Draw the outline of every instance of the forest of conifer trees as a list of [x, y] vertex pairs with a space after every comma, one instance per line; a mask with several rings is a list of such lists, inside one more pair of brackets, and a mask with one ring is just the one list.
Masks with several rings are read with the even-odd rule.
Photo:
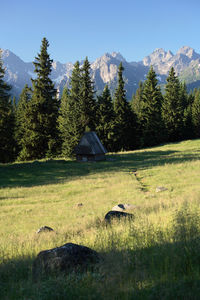
[[52, 61], [47, 51], [49, 44], [46, 38], [43, 38], [40, 52], [34, 61], [36, 77], [32, 82], [32, 87], [25, 86], [21, 93], [18, 103], [12, 100], [9, 93], [11, 88], [4, 80], [5, 71], [0, 57], [0, 162], [5, 163], [17, 160], [23, 161], [46, 158], [59, 157], [68, 157], [73, 156], [73, 151], [84, 131], [95, 131], [109, 152], [123, 151], [158, 145], [162, 143], [180, 141], [186, 139], [200, 138], [200, 89], [188, 93], [186, 85], [179, 80], [172, 67], [170, 71], [163, 92], [159, 86], [154, 69], [151, 67], [145, 81], [140, 83], [138, 88], [131, 101], [127, 102], [124, 84], [122, 62], [118, 68], [118, 83], [113, 98], [107, 85], [100, 96], [96, 96], [94, 86], [90, 74], [90, 65], [87, 56], [81, 68], [78, 60], [74, 65], [69, 87], [64, 88], [60, 100], [50, 76], [52, 67]]

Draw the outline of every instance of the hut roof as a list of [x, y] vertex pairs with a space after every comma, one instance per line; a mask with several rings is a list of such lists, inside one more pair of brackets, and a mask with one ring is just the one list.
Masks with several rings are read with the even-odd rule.
[[100, 141], [97, 135], [94, 131], [90, 132], [86, 132], [82, 137], [79, 143], [75, 148], [74, 150], [75, 154], [84, 155], [92, 155], [103, 154], [107, 153], [107, 151]]

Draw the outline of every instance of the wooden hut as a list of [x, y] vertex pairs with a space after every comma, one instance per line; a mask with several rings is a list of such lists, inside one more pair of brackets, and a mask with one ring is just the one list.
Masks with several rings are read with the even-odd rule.
[[92, 161], [96, 161], [105, 160], [105, 154], [108, 152], [102, 144], [97, 135], [94, 131], [91, 132], [86, 132], [82, 137], [78, 145], [75, 147], [74, 152], [76, 155], [77, 162], [78, 161], [83, 161], [81, 162]]

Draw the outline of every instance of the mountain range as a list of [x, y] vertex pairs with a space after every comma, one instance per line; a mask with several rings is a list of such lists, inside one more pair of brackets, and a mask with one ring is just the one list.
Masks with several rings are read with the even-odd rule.
[[[188, 46], [182, 46], [175, 55], [170, 51], [165, 51], [164, 49], [160, 48], [155, 49], [151, 54], [145, 57], [142, 61], [136, 62], [127, 62], [125, 58], [119, 53], [106, 53], [102, 56], [91, 63], [91, 75], [94, 82], [97, 94], [101, 93], [106, 83], [110, 88], [112, 94], [113, 94], [117, 84], [117, 69], [121, 61], [123, 63], [124, 71], [125, 88], [127, 92], [127, 99], [131, 99], [132, 95], [138, 87], [139, 81], [144, 81], [151, 65], [153, 66], [156, 73], [158, 81], [161, 86], [165, 83], [166, 78], [171, 67], [173, 66], [181, 81], [185, 81], [189, 89], [196, 87], [200, 87], [200, 54], [196, 53], [194, 49]], [[35, 79], [34, 66], [32, 62], [25, 62], [9, 50], [0, 49], [2, 50], [2, 58], [5, 69], [5, 75], [4, 80], [12, 86], [11, 93], [18, 98], [26, 82], [31, 87], [31, 78]], [[70, 78], [73, 68], [73, 64], [69, 62], [64, 64], [57, 61], [53, 61], [52, 68], [51, 78], [54, 82], [61, 95], [64, 86], [70, 84]]]

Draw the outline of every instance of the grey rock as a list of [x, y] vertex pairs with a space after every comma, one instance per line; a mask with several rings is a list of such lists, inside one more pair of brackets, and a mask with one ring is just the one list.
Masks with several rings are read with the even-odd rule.
[[112, 208], [112, 211], [118, 211], [131, 210], [135, 208], [136, 208], [136, 206], [131, 204], [119, 204], [115, 206]]
[[132, 214], [121, 211], [109, 211], [105, 216], [105, 221], [109, 223], [114, 219], [116, 220], [116, 219], [120, 220], [118, 219], [122, 219], [126, 218], [130, 220], [134, 218], [134, 215]]
[[115, 205], [112, 209], [112, 211], [124, 211], [125, 209], [124, 204], [117, 204], [119, 205]]
[[54, 231], [51, 227], [47, 226], [42, 226], [44, 227], [40, 227], [37, 231], [36, 233], [48, 232], [53, 231]]
[[156, 192], [160, 192], [168, 190], [168, 189], [162, 186], [158, 186], [157, 188], [156, 186]]
[[127, 210], [131, 210], [136, 208], [136, 205], [130, 204], [124, 204], [125, 209]]
[[86, 271], [89, 265], [92, 265], [99, 262], [100, 258], [99, 254], [95, 251], [89, 248], [84, 246], [71, 243], [67, 243], [59, 247], [48, 250], [42, 251], [38, 254], [33, 264], [32, 272], [33, 280], [36, 281], [43, 275], [46, 275], [50, 273], [63, 273], [68, 274], [74, 271]]

